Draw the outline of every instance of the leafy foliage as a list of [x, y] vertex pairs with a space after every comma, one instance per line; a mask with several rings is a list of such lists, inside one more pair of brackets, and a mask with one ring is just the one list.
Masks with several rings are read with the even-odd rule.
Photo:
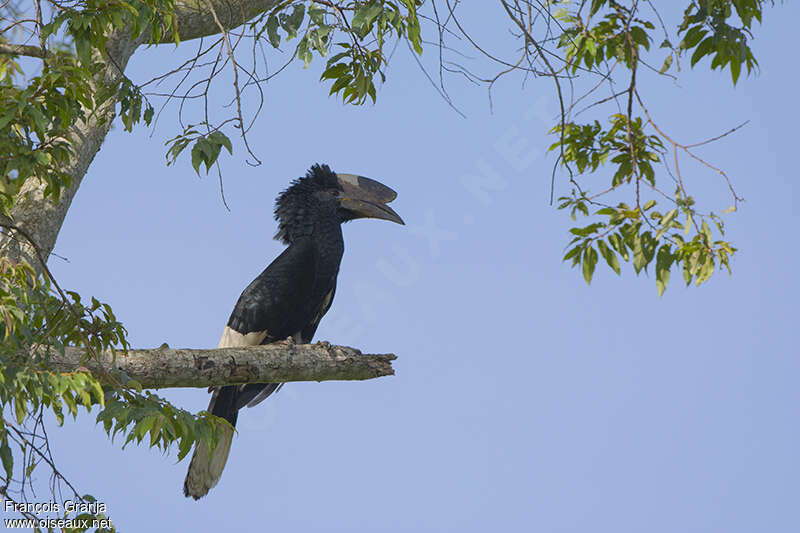
[[[617, 103], [619, 111], [610, 115], [606, 124], [597, 119], [582, 124], [566, 118], [550, 131], [559, 138], [549, 148], [559, 153], [559, 165], [569, 173], [572, 192], [559, 199], [559, 209], [569, 209], [574, 221], [577, 215], [592, 218], [591, 224], [569, 230], [573, 237], [563, 258], [574, 266], [580, 265], [584, 279], [590, 284], [600, 255], [615, 273], [620, 274], [620, 260], [631, 261], [636, 275], [654, 265], [657, 290], [661, 296], [669, 283], [671, 267], [681, 268], [686, 285], [694, 281], [697, 286], [708, 280], [717, 268], [730, 270], [730, 259], [737, 249], [724, 238], [724, 223], [718, 214], [698, 212], [693, 196], [687, 193], [685, 180], [678, 165], [678, 154], [682, 153], [727, 178], [725, 174], [694, 154], [691, 146], [682, 145], [671, 138], [654, 122], [637, 89], [637, 71], [653, 40], [654, 23], [643, 16], [640, 3], [594, 0], [587, 13], [567, 2], [555, 15], [564, 26], [558, 42], [564, 55], [565, 69], [572, 74], [588, 73], [609, 76], [617, 66], [628, 70], [627, 87], [596, 104]], [[760, 21], [762, 2], [758, 0], [691, 1], [676, 32], [684, 37], [675, 50], [667, 39], [661, 45], [672, 50], [659, 74], [666, 75], [679, 64], [672, 59], [690, 52], [692, 67], [705, 56], [712, 55], [711, 69], [730, 67], [734, 85], [743, 66], [750, 72], [757, 64], [747, 40], [753, 21]], [[591, 194], [580, 176], [611, 166], [611, 180], [597, 193]], [[632, 199], [611, 205], [604, 199], [609, 195], [621, 196], [626, 190]], [[662, 189], [665, 178], [676, 184], [672, 195]], [[738, 28], [728, 23], [734, 12], [743, 25]], [[731, 187], [734, 205], [724, 211], [733, 212], [739, 199]], [[665, 156], [671, 148], [674, 164], [671, 170]]]
[[216, 162], [223, 146], [232, 155], [232, 145], [230, 139], [219, 130], [214, 130], [206, 135], [201, 134], [197, 127], [189, 125], [182, 134], [166, 142], [169, 147], [167, 155], [167, 165], [173, 164], [181, 153], [189, 144], [193, 143], [191, 154], [192, 166], [199, 175], [201, 163], [205, 165], [207, 173]]
[[[636, 52], [639, 47], [649, 50], [651, 39], [648, 31], [655, 29], [652, 22], [640, 19], [615, 2], [611, 2], [615, 8], [604, 15], [601, 21], [590, 27], [584, 25], [577, 13], [572, 13], [566, 8], [560, 9], [554, 16], [569, 25], [564, 30], [559, 39], [559, 47], [565, 51], [565, 59], [574, 75], [583, 66], [590, 69], [600, 65], [605, 61], [615, 59], [622, 61], [630, 69], [638, 58]], [[591, 14], [596, 15], [605, 2], [593, 2]]]
[[124, 447], [135, 440], [138, 445], [143, 439], [152, 447], [156, 446], [165, 452], [177, 442], [178, 452], [178, 460], [182, 460], [189, 452], [196, 441], [203, 440], [212, 447], [216, 445], [220, 428], [228, 423], [205, 412], [195, 415], [189, 412], [175, 407], [167, 401], [148, 391], [142, 393], [141, 388], [131, 380], [127, 385], [135, 389], [106, 392], [104, 409], [97, 416], [98, 423], [102, 423], [107, 434], [113, 438], [119, 433], [125, 434]]
[[0, 141], [0, 164], [4, 176], [0, 183], [0, 213], [7, 215], [15, 197], [23, 183], [30, 178], [44, 180], [47, 184], [46, 194], [58, 199], [61, 188], [68, 185], [70, 181], [68, 173], [64, 171], [73, 155], [70, 144], [64, 138], [73, 122], [85, 117], [82, 105], [91, 108], [93, 103], [92, 91], [83, 80], [90, 75], [88, 71], [77, 64], [69, 54], [59, 53], [54, 55], [50, 61], [52, 68], [30, 79], [26, 85], [20, 86], [14, 83], [15, 77], [21, 75], [22, 70], [18, 62], [11, 58], [0, 60]]
[[[680, 208], [674, 208], [663, 214], [652, 209], [657, 203], [651, 199], [641, 208], [631, 208], [625, 203], [599, 209], [593, 214], [607, 217], [607, 221], [595, 222], [582, 228], [573, 228], [569, 230], [574, 236], [563, 259], [572, 261], [573, 266], [581, 265], [584, 278], [590, 284], [597, 261], [597, 249], [614, 273], [621, 274], [619, 258], [626, 262], [632, 260], [634, 270], [637, 274], [648, 267], [655, 260], [656, 284], [660, 296], [669, 284], [671, 266], [682, 263], [683, 277], [688, 286], [693, 280], [697, 286], [711, 278], [716, 266], [724, 267], [730, 272], [730, 257], [736, 250], [727, 242], [720, 239], [715, 240], [707, 222], [703, 220], [699, 229], [695, 227], [691, 205], [683, 207], [680, 211], [686, 217], [684, 225], [676, 220]], [[559, 208], [569, 208], [588, 215], [587, 202], [563, 196]], [[724, 237], [724, 225], [718, 217], [713, 217], [714, 223], [720, 235]], [[691, 239], [686, 239], [693, 228], [697, 230]]]
[[[407, 39], [417, 53], [422, 53], [420, 25], [416, 10], [418, 2], [414, 0], [403, 0], [396, 2], [385, 0], [334, 2], [280, 2], [268, 14], [252, 24], [258, 35], [266, 34], [271, 45], [278, 49], [283, 37], [287, 42], [301, 35], [295, 49], [296, 56], [307, 67], [312, 61], [314, 52], [325, 58], [333, 46], [336, 51], [327, 61], [321, 80], [332, 80], [330, 94], [341, 94], [344, 103], [363, 104], [368, 97], [376, 101], [375, 77], [379, 75], [382, 82], [386, 79], [382, 71], [387, 61], [384, 48], [387, 41], [393, 37]], [[337, 31], [346, 33], [348, 40], [333, 43]]]
[[43, 43], [52, 38], [57, 42], [42, 50], [43, 67], [37, 75], [25, 79], [18, 57], [0, 55], [0, 158], [3, 178], [0, 182], [0, 214], [7, 216], [14, 199], [26, 179], [38, 179], [47, 183], [45, 194], [57, 201], [61, 192], [71, 181], [69, 170], [74, 155], [69, 138], [71, 126], [78, 121], [85, 121], [107, 101], [119, 101], [121, 118], [127, 132], [142, 119], [149, 124], [153, 116], [153, 108], [145, 100], [140, 90], [125, 77], [97, 85], [94, 74], [106, 58], [104, 48], [108, 34], [115, 28], [132, 28], [132, 38], [148, 28], [153, 37], [161, 37], [170, 26], [173, 1], [148, 0], [130, 3], [111, 0], [87, 0], [82, 9], [66, 5], [61, 7], [51, 21], [41, 27], [41, 39]]
[[[0, 257], [0, 375], [0, 403], [3, 415], [0, 419], [0, 457], [4, 466], [0, 481], [4, 495], [9, 498], [12, 485], [19, 485], [23, 490], [35, 469], [43, 462], [52, 468], [56, 479], [66, 480], [55, 466], [42, 431], [45, 413], [49, 412], [61, 426], [67, 414], [76, 419], [80, 407], [98, 410], [97, 420], [111, 437], [119, 433], [125, 435], [123, 446], [133, 441], [140, 443], [147, 436], [146, 442], [163, 450], [177, 444], [179, 460], [183, 458], [199, 438], [215, 445], [220, 424], [228, 423], [206, 413], [195, 415], [177, 408], [158, 396], [145, 392], [133, 380], [103, 387], [95, 376], [79, 369], [69, 373], [59, 373], [48, 370], [48, 355], [69, 346], [85, 347], [89, 358], [104, 351], [128, 348], [125, 329], [108, 305], [93, 298], [85, 304], [77, 293], [63, 293], [46, 278], [37, 278], [30, 265], [13, 263], [8, 258]], [[91, 497], [74, 493], [78, 501], [90, 501]]]
[[[684, 35], [679, 47], [679, 53], [693, 51], [691, 57], [691, 67], [707, 56], [713, 56], [710, 67], [712, 69], [729, 67], [733, 83], [737, 82], [743, 65], [746, 66], [748, 74], [757, 66], [757, 62], [748, 44], [748, 39], [751, 34], [751, 29], [754, 21], [761, 22], [763, 0], [695, 0], [686, 8], [683, 20], [677, 31]], [[735, 16], [743, 25], [734, 27], [729, 22]]]

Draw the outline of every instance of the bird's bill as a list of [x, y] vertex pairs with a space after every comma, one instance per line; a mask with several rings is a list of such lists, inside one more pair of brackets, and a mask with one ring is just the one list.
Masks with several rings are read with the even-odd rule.
[[338, 180], [343, 189], [339, 199], [342, 207], [355, 214], [357, 218], [372, 218], [388, 220], [403, 225], [404, 223], [400, 216], [386, 204], [394, 200], [397, 195], [395, 191], [375, 180], [361, 176], [337, 173]]

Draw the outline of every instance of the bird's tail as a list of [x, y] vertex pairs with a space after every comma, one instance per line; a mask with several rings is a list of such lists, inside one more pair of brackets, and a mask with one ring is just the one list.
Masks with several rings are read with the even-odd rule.
[[[204, 441], [198, 441], [191, 460], [184, 484], [184, 495], [187, 497], [191, 496], [196, 500], [207, 494], [209, 490], [217, 484], [221, 476], [229, 454], [233, 436], [233, 428], [226, 426], [219, 436], [216, 447], [211, 451]], [[237, 399], [239, 386], [226, 386], [215, 390], [212, 396], [208, 409], [210, 413], [225, 419], [234, 427], [236, 422], [238, 413]]]

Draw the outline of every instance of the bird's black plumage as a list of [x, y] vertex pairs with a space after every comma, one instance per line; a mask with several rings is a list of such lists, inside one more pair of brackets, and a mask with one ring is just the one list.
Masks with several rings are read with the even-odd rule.
[[[234, 307], [218, 347], [265, 344], [292, 337], [298, 343], [310, 343], [320, 322], [332, 303], [344, 247], [341, 223], [357, 218], [382, 218], [403, 224], [401, 218], [385, 204], [393, 200], [396, 195], [392, 190], [373, 180], [358, 176], [334, 173], [327, 165], [313, 165], [305, 176], [294, 181], [276, 200], [275, 217], [278, 222], [278, 231], [275, 237], [289, 246], [268, 267], [245, 288]], [[195, 450], [184, 485], [184, 494], [199, 499], [218, 481], [227, 458], [232, 436], [230, 430], [211, 453], [202, 443]], [[239, 410], [246, 405], [255, 405], [280, 388], [280, 384], [262, 383], [214, 388], [209, 411], [235, 425]]]

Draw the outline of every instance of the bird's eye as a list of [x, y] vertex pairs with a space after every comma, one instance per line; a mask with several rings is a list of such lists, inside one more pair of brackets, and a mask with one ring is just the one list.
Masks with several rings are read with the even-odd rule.
[[329, 191], [332, 196], [337, 197], [339, 196], [340, 192], [338, 189], [332, 189]]

